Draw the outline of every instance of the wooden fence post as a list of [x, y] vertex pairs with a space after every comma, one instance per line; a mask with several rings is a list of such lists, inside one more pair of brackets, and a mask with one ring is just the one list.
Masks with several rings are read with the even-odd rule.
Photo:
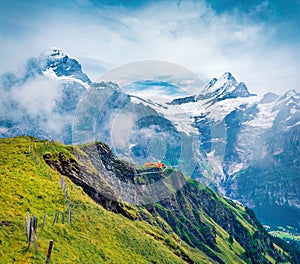
[[28, 213], [25, 219], [26, 230], [27, 242], [29, 240], [29, 236], [30, 222], [30, 217]]
[[50, 240], [49, 245], [47, 257], [46, 262], [46, 264], [49, 264], [50, 263], [51, 255], [53, 247], [53, 245], [54, 241], [52, 240]]
[[46, 212], [44, 212], [43, 222], [42, 229], [44, 229], [46, 222]]
[[54, 217], [53, 224], [54, 225], [57, 221], [58, 223], [59, 218], [59, 214], [60, 212], [61, 211], [57, 210]]
[[38, 250], [37, 239], [34, 227], [32, 225], [32, 235], [34, 240], [35, 250], [37, 254], [38, 252]]
[[33, 214], [32, 218], [33, 224], [32, 225], [34, 229], [34, 230], [36, 234], [38, 220]]
[[72, 206], [73, 205], [69, 204], [68, 218], [68, 223], [71, 223], [72, 207]]
[[28, 250], [30, 248], [32, 233], [32, 228], [33, 228], [32, 224], [33, 224], [31, 219], [30, 218], [29, 216], [28, 220], [29, 218], [29, 225], [28, 232], [29, 230], [28, 237]]
[[62, 189], [64, 189], [64, 184], [65, 184], [64, 180], [64, 176], [61, 176], [60, 183]]
[[30, 244], [30, 217], [27, 216], [25, 220], [26, 229], [26, 233], [27, 241], [28, 246], [27, 246], [29, 250]]

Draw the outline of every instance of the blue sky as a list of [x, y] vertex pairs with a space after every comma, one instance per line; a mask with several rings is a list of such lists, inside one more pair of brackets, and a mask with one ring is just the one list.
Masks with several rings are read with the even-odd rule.
[[20, 70], [28, 57], [36, 56], [52, 46], [60, 48], [67, 54], [79, 60], [85, 70], [92, 79], [96, 79], [102, 72], [123, 64], [146, 59], [162, 60], [176, 63], [189, 69], [205, 80], [220, 76], [226, 71], [231, 71], [238, 81], [244, 81], [252, 92], [261, 93], [268, 91], [281, 92], [291, 89], [300, 89], [299, 71], [300, 67], [300, 0], [249, 0], [237, 1], [233, 0], [155, 1], [137, 0], [131, 1], [109, 0], [101, 1], [92, 0], [62, 1], [24, 1], [2, 0], [0, 4], [0, 73]]
[[[184, 97], [189, 95], [186, 93], [176, 85], [172, 83], [168, 82], [158, 81], [144, 80], [146, 81], [137, 81], [123, 87], [123, 91], [131, 95], [135, 95], [144, 98], [148, 99], [149, 95], [153, 97], [155, 97], [159, 95], [166, 96], [170, 97], [175, 99], [179, 97]], [[145, 96], [140, 96], [143, 95]]]

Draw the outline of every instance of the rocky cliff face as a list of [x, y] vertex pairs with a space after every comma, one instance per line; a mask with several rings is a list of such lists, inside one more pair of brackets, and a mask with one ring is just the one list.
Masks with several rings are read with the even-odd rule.
[[300, 131], [298, 126], [287, 131], [276, 134], [262, 147], [265, 148], [265, 155], [258, 160], [246, 169], [240, 172], [235, 180], [229, 180], [227, 188], [228, 192], [227, 195], [244, 203], [253, 208], [261, 221], [273, 227], [280, 226], [292, 226], [295, 230], [299, 230], [300, 206], [299, 200], [300, 194], [300, 181], [299, 138]]
[[[104, 143], [95, 143], [73, 148], [74, 159], [62, 153], [48, 153], [43, 156], [47, 164], [69, 178], [76, 184], [82, 187], [86, 193], [105, 208], [116, 213], [120, 213], [134, 221], [144, 221], [161, 228], [167, 233], [174, 232], [178, 238], [194, 248], [203, 251], [213, 262], [222, 263], [228, 263], [228, 258], [224, 255], [229, 254], [241, 263], [270, 263], [265, 257], [267, 255], [279, 262], [286, 261], [287, 257], [282, 254], [275, 248], [271, 238], [258, 222], [251, 210], [245, 209], [227, 199], [221, 197], [207, 187], [191, 179], [187, 179], [179, 172], [175, 172], [170, 169], [162, 169], [154, 167], [137, 167], [133, 164], [116, 159], [109, 148]], [[161, 200], [151, 201], [146, 189], [156, 182], [169, 178], [172, 173], [176, 174], [168, 184], [168, 188], [171, 190], [169, 196]], [[188, 263], [194, 263], [187, 255], [183, 254], [182, 258]], [[182, 188], [177, 191], [172, 190], [177, 187], [178, 182], [184, 183]], [[228, 249], [231, 253], [225, 253]], [[137, 187], [132, 190], [132, 186]]]

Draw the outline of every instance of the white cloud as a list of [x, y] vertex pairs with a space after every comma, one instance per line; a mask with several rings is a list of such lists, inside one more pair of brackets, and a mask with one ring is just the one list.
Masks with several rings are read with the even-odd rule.
[[[138, 9], [129, 10], [119, 7], [109, 7], [95, 8], [86, 13], [83, 7], [78, 10], [74, 7], [69, 10], [56, 8], [43, 9], [43, 16], [38, 15], [26, 18], [25, 24], [31, 29], [19, 37], [15, 36], [2, 37], [0, 55], [4, 58], [0, 66], [0, 71], [11, 70], [28, 56], [37, 54], [41, 51], [51, 46], [57, 46], [72, 57], [79, 58], [93, 58], [101, 61], [99, 68], [99, 76], [103, 70], [103, 64], [108, 69], [123, 64], [139, 60], [152, 59], [174, 62], [200, 74], [202, 78], [208, 79], [219, 76], [226, 71], [231, 71], [239, 81], [244, 81], [251, 91], [258, 93], [269, 90], [280, 92], [288, 89], [299, 88], [300, 84], [296, 73], [300, 67], [299, 52], [299, 46], [293, 46], [274, 42], [273, 37], [276, 32], [276, 26], [253, 21], [248, 17], [244, 17], [237, 11], [230, 13], [217, 14], [203, 2], [185, 1], [179, 6], [174, 2], [158, 1]], [[95, 65], [88, 66], [89, 61], [85, 59], [83, 68], [91, 72], [95, 80], [97, 75]], [[267, 4], [263, 3], [252, 10], [252, 14], [266, 8]], [[89, 2], [83, 1], [82, 5], [90, 6]]]
[[52, 133], [60, 133], [66, 124], [72, 124], [73, 113], [66, 113], [62, 114], [57, 112], [57, 103], [61, 103], [63, 98], [63, 88], [62, 84], [55, 80], [47, 78], [43, 76], [36, 76], [36, 78], [27, 81], [20, 85], [17, 84], [9, 88], [0, 85], [0, 113], [3, 119], [12, 120], [17, 123], [20, 122], [25, 123], [30, 120], [35, 120], [37, 123], [30, 123], [29, 127], [37, 125], [39, 129], [43, 129]]
[[28, 82], [21, 86], [13, 88], [11, 93], [12, 99], [20, 103], [20, 107], [26, 109], [28, 114], [33, 118], [35, 118], [38, 116], [47, 116], [47, 120], [50, 114], [51, 115], [53, 110], [55, 106], [55, 102], [61, 98], [62, 94], [61, 89], [56, 81], [50, 80], [47, 78], [42, 77], [38, 77], [33, 80]]

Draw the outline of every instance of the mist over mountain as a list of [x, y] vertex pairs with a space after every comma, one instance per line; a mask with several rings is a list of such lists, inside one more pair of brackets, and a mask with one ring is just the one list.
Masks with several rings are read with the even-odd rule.
[[[128, 91], [139, 91], [139, 85], [143, 87], [143, 94], [127, 94], [114, 83], [93, 83], [86, 74], [82, 72], [81, 65], [58, 49], [52, 48], [36, 58], [29, 59], [24, 73], [20, 76], [8, 73], [1, 76], [0, 121], [0, 137], [27, 135], [54, 140], [58, 140], [67, 144], [76, 143], [84, 143], [98, 140], [108, 143], [119, 157], [141, 164], [147, 161], [162, 161], [168, 166], [178, 168], [191, 177], [204, 181], [221, 193], [254, 209], [260, 219], [266, 224], [275, 227], [282, 225], [299, 229], [300, 203], [299, 169], [300, 165], [299, 133], [300, 129], [300, 93], [296, 90], [289, 91], [282, 95], [268, 93], [261, 97], [250, 92], [244, 82], [238, 82], [229, 71], [210, 81], [200, 94], [180, 95], [168, 101], [149, 97], [147, 92], [159, 88], [172, 90], [172, 84], [155, 82], [136, 83], [132, 86], [127, 87]], [[186, 146], [187, 155], [182, 154], [183, 146]]]
[[81, 65], [75, 60], [70, 58], [59, 49], [53, 48], [41, 54], [38, 58], [32, 58], [28, 60], [25, 72], [20, 76], [10, 73], [5, 74], [1, 76], [1, 102], [0, 106], [1, 124], [1, 137], [21, 135], [27, 134], [59, 140], [70, 143], [71, 139], [70, 134], [73, 115], [79, 100], [84, 94], [91, 83], [90, 79], [81, 70]]

